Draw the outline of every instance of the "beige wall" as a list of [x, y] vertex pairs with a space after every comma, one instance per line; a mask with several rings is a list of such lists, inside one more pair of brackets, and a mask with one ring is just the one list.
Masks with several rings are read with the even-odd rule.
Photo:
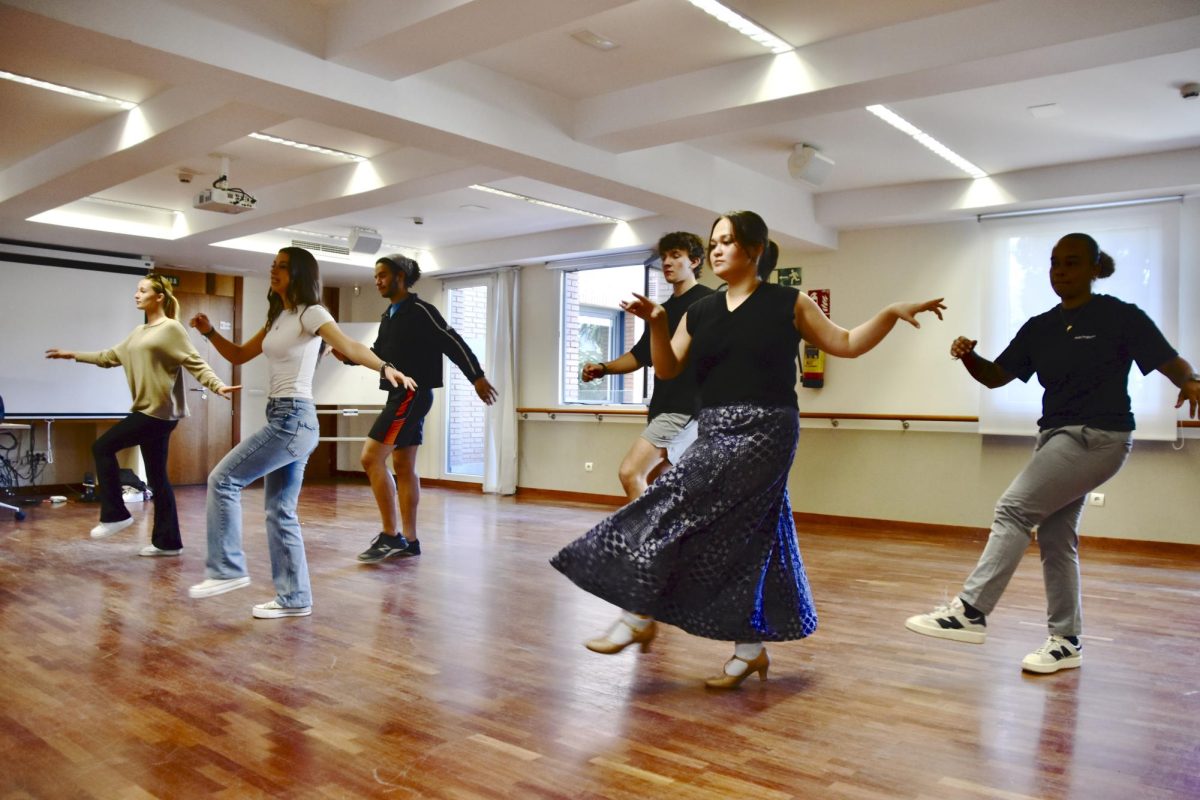
[[[893, 300], [944, 296], [949, 307], [945, 321], [926, 320], [921, 331], [903, 327], [872, 352], [857, 360], [830, 360], [825, 389], [801, 392], [802, 411], [976, 415], [980, 389], [947, 354], [954, 335], [975, 335], [980, 312], [982, 266], [987, 255], [986, 232], [975, 221], [842, 232], [837, 252], [782, 254], [780, 266], [802, 266], [805, 288], [830, 288], [834, 320], [853, 326]], [[986, 528], [997, 498], [1028, 459], [1031, 438], [982, 436], [966, 425], [902, 431], [896, 424], [831, 427], [824, 421], [806, 422], [789, 483], [795, 510], [811, 513]], [[1084, 535], [1200, 544], [1200, 439], [1187, 439], [1178, 451], [1169, 443], [1139, 441], [1123, 471], [1101, 489], [1106, 495], [1106, 506], [1086, 508], [1082, 529]], [[520, 486], [573, 492], [621, 495], [616, 468], [641, 429], [639, 423], [585, 420], [525, 421], [520, 424]], [[559, 272], [531, 265], [521, 271], [517, 406], [554, 407], [558, 402]], [[1185, 311], [1200, 308], [1200, 202], [1190, 201], [1183, 209], [1180, 351], [1200, 367], [1200, 321]], [[423, 477], [441, 477], [444, 393], [437, 391], [418, 465]], [[344, 288], [340, 313], [343, 321], [375, 321], [384, 306], [365, 275], [359, 296]], [[422, 298], [442, 307], [442, 281], [427, 275], [417, 287]], [[358, 442], [339, 447], [339, 467], [358, 470]], [[341, 422], [340, 436], [365, 435], [371, 416]], [[980, 342], [981, 351], [994, 356], [1005, 343]], [[589, 460], [595, 467], [589, 474], [582, 465]], [[256, 296], [247, 283], [248, 303]]]
[[[802, 411], [976, 415], [980, 389], [948, 355], [949, 343], [955, 335], [974, 335], [979, 314], [981, 268], [987, 255], [983, 229], [975, 222], [945, 224], [842, 232], [837, 252], [819, 254], [783, 253], [780, 265], [804, 267], [804, 288], [830, 288], [833, 318], [843, 325], [855, 325], [892, 300], [944, 296], [949, 307], [945, 322], [927, 321], [921, 330], [900, 329], [871, 353], [854, 361], [830, 360], [826, 388], [801, 393]], [[1031, 438], [982, 436], [965, 426], [938, 432], [888, 425], [866, 430], [814, 421], [805, 425], [789, 484], [795, 510], [830, 515], [986, 527], [997, 498], [1029, 458]], [[1084, 535], [1200, 544], [1200, 440], [1188, 439], [1178, 451], [1169, 443], [1138, 441], [1124, 470], [1104, 486], [1106, 506], [1086, 508], [1082, 525]], [[637, 436], [638, 426], [620, 423], [524, 421], [521, 425], [520, 486], [619, 495], [616, 471], [626, 447]], [[556, 399], [558, 273], [530, 266], [522, 273], [521, 334], [521, 406], [554, 406]], [[1200, 308], [1200, 257], [1200, 203], [1192, 201], [1184, 207], [1181, 310]], [[1200, 321], [1184, 313], [1177, 348], [1200, 367]], [[981, 351], [994, 355], [1005, 343], [980, 343]], [[594, 461], [595, 472], [583, 473], [583, 461]]]

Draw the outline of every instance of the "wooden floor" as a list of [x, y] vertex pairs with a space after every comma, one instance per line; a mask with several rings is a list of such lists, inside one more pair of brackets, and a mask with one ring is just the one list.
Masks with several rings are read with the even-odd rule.
[[807, 641], [770, 646], [770, 678], [725, 695], [704, 690], [702, 678], [718, 672], [731, 647], [665, 628], [649, 654], [595, 655], [580, 645], [611, 622], [615, 609], [577, 589], [546, 563], [553, 552], [601, 518], [608, 509], [426, 489], [420, 510], [424, 556], [374, 567], [354, 561], [377, 528], [369, 489], [355, 485], [307, 485], [301, 507], [315, 596], [312, 618], [255, 621], [249, 607], [273, 597], [259, 490], [244, 496], [252, 586], [212, 599], [190, 600], [186, 588], [204, 577], [203, 488], [179, 490], [187, 548], [180, 560], [135, 557], [147, 537], [147, 509], [133, 508], [138, 525], [105, 541], [88, 540], [96, 506], [39, 507], [22, 523], [0, 517], [0, 798], [623, 798], [1062, 798], [1135, 800], [1200, 797], [1200, 572], [1198, 560], [1133, 552], [1085, 551], [1085, 667], [1047, 677], [1022, 674], [1019, 659], [1045, 639], [1040, 571], [1032, 550], [990, 624], [984, 647], [933, 640], [906, 632], [902, 621], [956, 591], [982, 544], [941, 536], [809, 528], [800, 537], [821, 617], [821, 628]]

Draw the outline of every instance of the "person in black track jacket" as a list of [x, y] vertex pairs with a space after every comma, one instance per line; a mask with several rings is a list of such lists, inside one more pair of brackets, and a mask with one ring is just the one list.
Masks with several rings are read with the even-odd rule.
[[[442, 355], [447, 356], [473, 384], [480, 399], [491, 406], [498, 394], [486, 377], [475, 354], [433, 305], [420, 299], [411, 289], [421, 275], [417, 261], [395, 253], [376, 261], [374, 278], [377, 289], [391, 303], [383, 315], [372, 352], [416, 381], [417, 389], [395, 388], [381, 381], [380, 388], [388, 391], [387, 403], [371, 429], [360, 456], [380, 512], [382, 530], [358, 558], [362, 563], [376, 563], [392, 558], [403, 558], [421, 555], [416, 523], [420, 489], [416, 465], [417, 451], [422, 442], [423, 421], [433, 402], [432, 390], [443, 386]], [[386, 465], [390, 455], [394, 466], [395, 480]]]

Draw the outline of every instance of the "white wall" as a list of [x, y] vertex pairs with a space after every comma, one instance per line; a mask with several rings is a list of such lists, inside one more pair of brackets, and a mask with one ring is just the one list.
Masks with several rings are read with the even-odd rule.
[[[267, 395], [269, 388], [269, 370], [267, 360], [261, 357], [242, 365], [240, 376], [242, 388], [240, 439], [244, 439], [265, 426]], [[253, 337], [265, 324], [268, 307], [267, 295], [269, 288], [268, 278], [246, 276], [243, 282], [243, 298], [241, 342]]]

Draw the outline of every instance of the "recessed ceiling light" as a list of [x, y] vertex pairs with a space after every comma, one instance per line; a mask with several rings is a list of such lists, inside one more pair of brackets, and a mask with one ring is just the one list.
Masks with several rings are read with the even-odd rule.
[[564, 211], [609, 222], [619, 223], [625, 221], [613, 217], [568, 206], [482, 185], [472, 185], [468, 188], [476, 190], [523, 201], [544, 207]]
[[865, 109], [899, 130], [911, 136], [924, 146], [972, 177], [977, 179], [987, 177], [987, 173], [931, 136], [910, 123], [899, 115], [882, 105], [872, 105]]
[[45, 81], [0, 70], [0, 78], [88, 100], [115, 105], [125, 110], [134, 109], [138, 105], [132, 102]]
[[253, 132], [249, 134], [250, 138], [326, 155], [336, 156], [357, 162], [368, 161], [367, 157], [335, 149], [296, 141], [259, 132]]
[[735, 30], [776, 54], [785, 53], [794, 50], [793, 46], [761, 26], [715, 0], [688, 0], [691, 4], [719, 20]]
[[572, 37], [581, 42], [596, 49], [603, 51], [609, 51], [619, 47], [617, 43], [592, 31], [586, 30], [579, 30], [571, 34]]

